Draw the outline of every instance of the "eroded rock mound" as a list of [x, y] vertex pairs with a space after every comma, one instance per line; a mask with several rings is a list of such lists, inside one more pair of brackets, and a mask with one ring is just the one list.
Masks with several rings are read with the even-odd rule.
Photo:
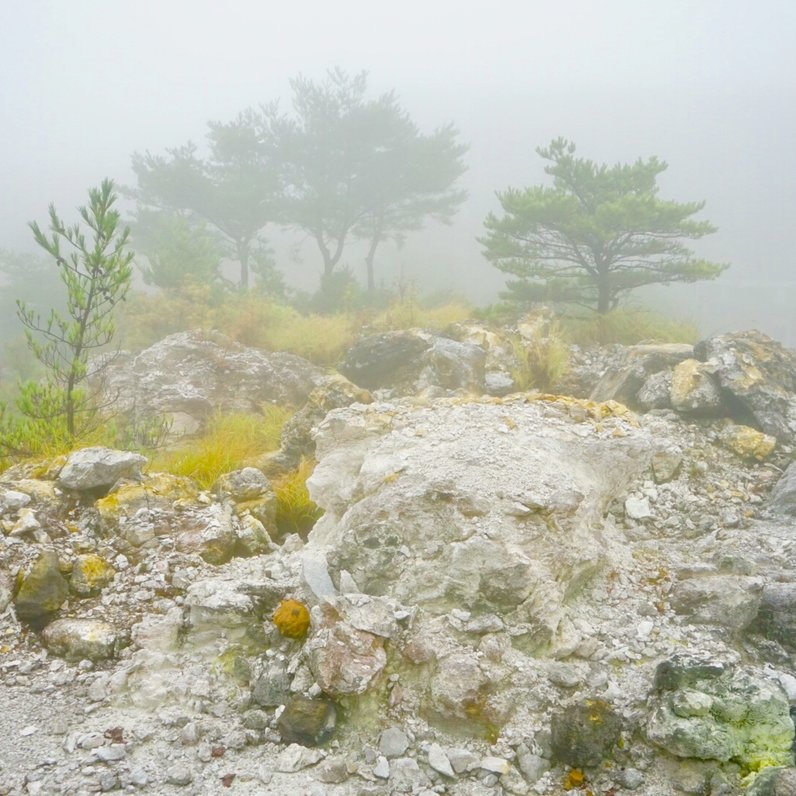
[[195, 432], [214, 411], [257, 412], [263, 402], [298, 406], [303, 404], [310, 392], [321, 383], [324, 373], [322, 369], [295, 355], [282, 352], [268, 353], [241, 345], [216, 332], [181, 332], [167, 337], [137, 355], [122, 357], [107, 370], [106, 392], [121, 410], [142, 417], [171, 418], [175, 431]]

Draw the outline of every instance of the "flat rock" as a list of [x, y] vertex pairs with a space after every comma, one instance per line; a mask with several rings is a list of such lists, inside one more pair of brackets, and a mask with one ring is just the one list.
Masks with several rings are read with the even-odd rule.
[[139, 454], [101, 447], [89, 447], [71, 453], [58, 476], [58, 483], [64, 488], [76, 491], [86, 491], [103, 489], [107, 490], [122, 478], [134, 479], [140, 476], [142, 467], [148, 460]]
[[98, 661], [110, 658], [114, 655], [118, 637], [117, 630], [110, 624], [102, 620], [65, 618], [56, 620], [45, 627], [42, 633], [42, 640], [47, 649], [54, 654], [69, 660], [84, 660]]

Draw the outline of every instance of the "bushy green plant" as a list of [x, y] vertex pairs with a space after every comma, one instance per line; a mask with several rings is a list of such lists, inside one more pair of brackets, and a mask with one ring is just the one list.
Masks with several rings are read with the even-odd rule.
[[[45, 320], [36, 308], [18, 300], [18, 316], [24, 327], [28, 347], [44, 368], [44, 380], [20, 382], [15, 415], [4, 408], [0, 415], [0, 446], [9, 451], [26, 453], [36, 448], [40, 440], [73, 441], [92, 432], [97, 426], [102, 408], [87, 390], [89, 356], [97, 353], [110, 344], [116, 332], [113, 316], [114, 307], [126, 297], [132, 274], [132, 253], [127, 250], [129, 228], [120, 229], [120, 215], [114, 207], [116, 200], [113, 182], [105, 179], [99, 188], [89, 190], [89, 205], [78, 208], [83, 224], [65, 225], [52, 204], [49, 209], [49, 227], [47, 233], [35, 222], [30, 224], [35, 240], [53, 260], [66, 291], [66, 311], [60, 312], [53, 307]], [[93, 373], [94, 381], [100, 383], [101, 364]]]

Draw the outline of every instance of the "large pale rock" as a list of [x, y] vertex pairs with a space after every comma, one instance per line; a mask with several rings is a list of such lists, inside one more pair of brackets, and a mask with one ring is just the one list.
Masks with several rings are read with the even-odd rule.
[[0, 515], [11, 514], [17, 512], [31, 503], [31, 497], [23, 492], [11, 489], [0, 487]]
[[214, 411], [257, 412], [263, 402], [287, 405], [301, 405], [310, 393], [325, 378], [323, 370], [298, 356], [281, 352], [268, 353], [243, 346], [216, 332], [181, 332], [167, 337], [134, 357], [123, 358], [106, 371], [108, 395], [116, 398], [118, 408], [141, 417], [177, 417], [181, 423], [188, 419], [187, 429], [203, 424]]
[[755, 671], [686, 656], [677, 656], [659, 665], [656, 672], [654, 692], [650, 700], [650, 713], [647, 723], [647, 738], [676, 757], [692, 757], [706, 760], [733, 761], [755, 770], [762, 764], [789, 765], [793, 759], [791, 747], [794, 736], [794, 726], [790, 717], [788, 697], [780, 686]]
[[254, 467], [247, 467], [222, 475], [214, 484], [211, 491], [218, 499], [229, 499], [236, 502], [241, 502], [255, 500], [262, 497], [272, 491], [270, 483], [262, 471]]
[[87, 660], [96, 661], [112, 658], [117, 642], [117, 632], [112, 625], [102, 620], [65, 618], [56, 620], [45, 627], [42, 636], [43, 643], [51, 653], [72, 660]]
[[80, 596], [85, 597], [99, 593], [104, 587], [111, 583], [115, 575], [115, 568], [102, 557], [95, 554], [78, 555], [74, 562], [71, 575], [69, 581], [69, 585], [72, 592]]
[[312, 438], [312, 430], [331, 410], [345, 407], [355, 403], [372, 403], [372, 397], [369, 391], [358, 386], [339, 374], [335, 374], [328, 377], [310, 393], [304, 406], [291, 418], [284, 425], [281, 436], [281, 448], [277, 455], [269, 457], [285, 469], [292, 469], [299, 465], [302, 457], [309, 458], [314, 456], [315, 444]]
[[755, 778], [753, 782], [746, 792], [746, 796], [793, 796], [796, 792], [796, 767], [778, 767], [772, 766], [762, 770]]
[[141, 474], [141, 468], [147, 461], [145, 457], [128, 451], [122, 451], [101, 447], [89, 447], [71, 453], [58, 477], [59, 486], [76, 491], [107, 490], [122, 478], [138, 478]]
[[552, 716], [551, 726], [553, 761], [577, 768], [598, 766], [604, 760], [610, 758], [613, 748], [619, 739], [623, 726], [622, 718], [609, 703], [599, 698], [593, 698], [580, 701], [567, 707]]
[[733, 418], [746, 423], [750, 419], [764, 431], [784, 441], [791, 440], [796, 436], [796, 353], [758, 331], [753, 330], [715, 336], [700, 342], [695, 347], [695, 356], [711, 366], [722, 389], [731, 397], [730, 407]]
[[2, 614], [10, 603], [12, 599], [14, 588], [14, 580], [10, 573], [4, 569], [0, 569], [0, 614]]
[[209, 563], [217, 566], [226, 563], [235, 555], [238, 542], [238, 536], [230, 507], [214, 504], [203, 510], [187, 513], [180, 518], [175, 529], [174, 540], [176, 549], [184, 553], [196, 553]]
[[123, 484], [95, 503], [104, 531], [120, 536], [132, 549], [152, 544], [155, 538], [186, 530], [185, 524], [189, 517], [186, 508], [200, 511], [203, 507], [197, 502], [198, 490], [190, 479], [165, 473], [157, 473], [143, 477], [141, 482]]
[[323, 743], [332, 735], [336, 727], [337, 716], [335, 706], [329, 699], [311, 699], [297, 694], [288, 701], [283, 712], [278, 719], [278, 726], [283, 742], [288, 743], [296, 743], [306, 746], [314, 747]]
[[308, 482], [312, 498], [327, 511], [310, 534], [310, 544], [326, 548], [330, 574], [335, 582], [345, 570], [364, 593], [389, 596], [406, 605], [419, 605], [435, 616], [456, 608], [486, 612], [518, 611], [513, 623], [515, 632], [535, 633], [543, 626], [551, 637], [565, 596], [575, 594], [599, 569], [604, 556], [615, 544], [618, 555], [627, 546], [602, 518], [607, 507], [648, 466], [654, 447], [652, 439], [611, 407], [570, 400], [555, 402], [515, 400], [481, 402], [439, 401], [429, 408], [385, 403], [333, 411], [320, 426], [316, 438], [319, 463]]
[[745, 425], [729, 423], [719, 432], [720, 443], [743, 459], [750, 460], [762, 461], [769, 457], [775, 448], [777, 442], [776, 438]]

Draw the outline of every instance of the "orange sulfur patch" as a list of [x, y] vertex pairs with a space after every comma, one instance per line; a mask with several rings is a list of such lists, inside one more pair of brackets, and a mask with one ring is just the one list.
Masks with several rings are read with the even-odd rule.
[[272, 620], [282, 635], [288, 638], [301, 639], [306, 636], [310, 623], [309, 611], [304, 604], [295, 600], [289, 599], [282, 601], [273, 614]]

